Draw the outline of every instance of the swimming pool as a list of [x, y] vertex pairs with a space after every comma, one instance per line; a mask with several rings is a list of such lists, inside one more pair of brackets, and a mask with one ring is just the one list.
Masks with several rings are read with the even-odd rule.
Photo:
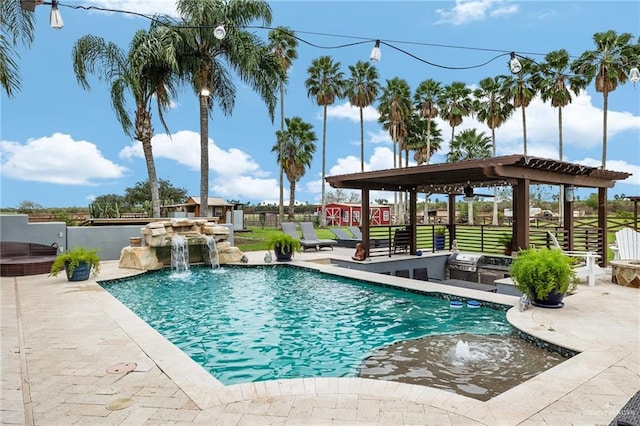
[[503, 311], [483, 307], [452, 309], [449, 300], [383, 286], [288, 265], [254, 267], [228, 265], [219, 270], [203, 267], [191, 268], [190, 274], [176, 277], [168, 270], [152, 272], [126, 279], [99, 283], [112, 295], [226, 385], [263, 380], [309, 377], [356, 377], [362, 361], [378, 348], [400, 341], [438, 334], [509, 334], [512, 330]]

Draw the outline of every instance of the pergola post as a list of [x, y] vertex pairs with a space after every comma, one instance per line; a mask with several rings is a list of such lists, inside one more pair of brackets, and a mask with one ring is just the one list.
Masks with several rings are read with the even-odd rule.
[[529, 187], [530, 183], [529, 179], [517, 179], [517, 184], [513, 186], [513, 225], [513, 246], [516, 251], [520, 249], [525, 249], [529, 247]]
[[415, 188], [412, 188], [409, 192], [409, 204], [410, 232], [410, 254], [415, 254], [417, 250], [417, 192]]
[[[568, 244], [568, 250], [573, 250], [574, 244], [573, 245], [574, 231], [573, 221], [574, 217], [573, 208], [573, 204], [572, 200], [568, 200], [565, 195], [563, 206], [565, 214], [563, 222], [563, 228], [566, 233], [567, 240]], [[566, 188], [566, 185], [563, 185], [562, 191], [564, 192]]]
[[362, 230], [361, 228], [362, 236], [362, 243], [364, 247], [365, 253], [365, 258], [369, 257], [370, 250], [368, 242], [370, 241], [369, 233], [370, 219], [370, 191], [367, 189], [362, 189], [361, 194], [361, 203], [362, 209], [361, 218]]
[[455, 214], [456, 209], [455, 198], [455, 194], [448, 194], [448, 213], [449, 235], [449, 247], [451, 247], [453, 242], [456, 238]]
[[607, 188], [602, 187], [598, 189], [598, 226], [602, 231], [603, 234], [602, 239], [602, 245], [599, 252], [601, 261], [600, 264], [602, 266], [606, 266], [608, 262], [607, 256], [608, 254], [608, 229], [607, 222], [608, 224], [607, 211]]

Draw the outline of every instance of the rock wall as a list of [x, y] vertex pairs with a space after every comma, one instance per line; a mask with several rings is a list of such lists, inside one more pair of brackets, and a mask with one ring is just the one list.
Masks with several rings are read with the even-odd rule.
[[231, 246], [228, 241], [230, 230], [224, 226], [219, 226], [213, 222], [209, 222], [205, 219], [196, 219], [179, 218], [170, 220], [149, 223], [140, 230], [143, 237], [142, 245], [138, 247], [128, 246], [123, 248], [120, 256], [119, 267], [140, 270], [156, 270], [171, 265], [171, 249], [174, 236], [179, 235], [185, 238], [189, 249], [189, 264], [199, 263], [211, 264], [208, 247], [208, 239], [212, 237], [216, 244], [219, 264], [238, 263], [242, 261], [243, 253], [236, 247]]

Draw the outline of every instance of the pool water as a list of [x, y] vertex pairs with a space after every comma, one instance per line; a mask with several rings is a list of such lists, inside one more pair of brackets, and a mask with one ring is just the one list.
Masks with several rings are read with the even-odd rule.
[[106, 290], [226, 385], [265, 380], [310, 377], [356, 377], [361, 363], [378, 348], [400, 341], [441, 334], [509, 334], [512, 330], [503, 311], [483, 307], [475, 308], [451, 309], [449, 300], [381, 286], [292, 266], [237, 267], [228, 266], [215, 270], [205, 267], [192, 267], [190, 273], [175, 277], [170, 270], [156, 271], [126, 279], [100, 283]]

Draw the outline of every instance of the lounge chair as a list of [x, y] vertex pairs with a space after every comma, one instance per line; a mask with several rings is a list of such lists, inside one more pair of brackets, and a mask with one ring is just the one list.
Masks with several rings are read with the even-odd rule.
[[561, 250], [566, 255], [584, 260], [585, 265], [574, 268], [576, 275], [579, 279], [587, 279], [589, 286], [595, 286], [595, 275], [606, 275], [605, 271], [600, 266], [596, 264], [596, 260], [601, 256], [594, 252], [578, 251], [570, 251], [564, 250], [553, 233], [551, 231], [547, 231], [552, 243], [552, 248]]
[[354, 237], [360, 240], [362, 240], [362, 233], [359, 227], [355, 226], [350, 226], [347, 228], [354, 236]]
[[282, 222], [281, 227], [282, 225], [282, 231], [286, 234], [292, 237], [297, 239], [300, 243], [303, 250], [304, 251], [308, 249], [313, 249], [318, 250], [319, 241], [308, 240], [302, 239], [297, 231], [295, 223], [291, 222]]
[[348, 234], [341, 228], [331, 227], [330, 230], [336, 237], [338, 247], [355, 248], [357, 243], [361, 242], [361, 240], [353, 236]]
[[316, 250], [326, 247], [330, 247], [333, 251], [333, 247], [339, 243], [335, 240], [331, 239], [320, 239], [316, 233], [312, 222], [299, 222], [303, 237], [303, 241], [307, 242], [310, 241], [314, 241], [316, 245]]

